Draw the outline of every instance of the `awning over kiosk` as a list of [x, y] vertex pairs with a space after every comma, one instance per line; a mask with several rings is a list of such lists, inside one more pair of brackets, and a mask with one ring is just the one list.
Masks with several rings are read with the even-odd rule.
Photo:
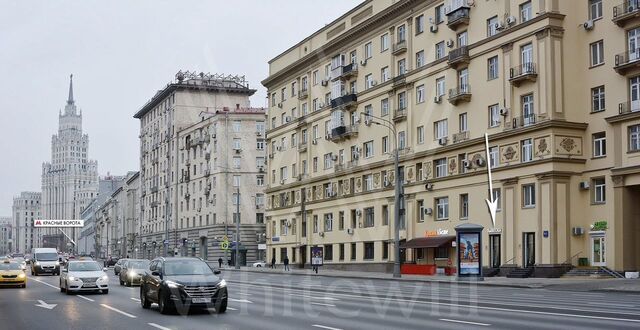
[[435, 248], [443, 246], [449, 244], [456, 239], [456, 236], [436, 236], [432, 237], [423, 237], [411, 239], [400, 246], [402, 248]]

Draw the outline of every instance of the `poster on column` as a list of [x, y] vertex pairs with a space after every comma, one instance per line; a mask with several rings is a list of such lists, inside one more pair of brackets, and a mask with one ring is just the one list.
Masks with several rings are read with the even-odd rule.
[[322, 266], [323, 264], [323, 248], [321, 247], [311, 247], [311, 264], [314, 266]]
[[480, 267], [479, 252], [480, 248], [479, 243], [479, 233], [459, 233], [459, 240], [460, 244], [458, 249], [459, 253], [460, 267], [460, 274], [475, 275], [480, 275]]

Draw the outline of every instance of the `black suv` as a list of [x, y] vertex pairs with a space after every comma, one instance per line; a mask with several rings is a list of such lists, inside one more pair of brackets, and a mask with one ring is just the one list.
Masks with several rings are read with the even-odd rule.
[[227, 289], [225, 280], [218, 277], [219, 271], [214, 271], [202, 260], [198, 258], [170, 258], [160, 257], [151, 261], [149, 268], [141, 278], [140, 297], [142, 308], [149, 309], [152, 303], [157, 303], [162, 314], [172, 313], [177, 309], [183, 312], [191, 307], [214, 308], [217, 313], [225, 313], [227, 306]]

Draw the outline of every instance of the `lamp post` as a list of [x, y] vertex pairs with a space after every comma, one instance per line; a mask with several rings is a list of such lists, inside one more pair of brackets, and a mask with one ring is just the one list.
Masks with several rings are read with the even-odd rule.
[[[399, 163], [399, 150], [396, 130], [392, 122], [383, 118], [378, 117], [364, 112], [360, 114], [365, 116], [365, 124], [370, 123], [387, 127], [393, 132], [394, 138], [394, 168], [396, 184], [395, 182], [394, 201], [395, 205], [394, 210], [394, 252], [395, 257], [393, 271], [393, 278], [401, 278], [400, 261], [400, 248], [399, 244], [400, 238], [399, 239], [400, 225], [400, 201], [402, 193], [402, 181], [400, 176]], [[373, 118], [379, 121], [375, 121], [369, 118]]]
[[239, 260], [239, 256], [240, 234], [240, 188], [238, 184], [237, 190], [236, 211], [237, 215], [236, 224], [236, 235], [235, 254], [235, 258], [234, 263], [235, 269], [240, 269]]

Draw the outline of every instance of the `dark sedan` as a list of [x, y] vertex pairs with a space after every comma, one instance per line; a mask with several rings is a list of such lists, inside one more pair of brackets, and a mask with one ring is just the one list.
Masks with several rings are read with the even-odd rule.
[[114, 265], [113, 272], [114, 270], [114, 275], [119, 275], [121, 271], [123, 264], [129, 259], [123, 258], [122, 259], [118, 259], [116, 263]]
[[220, 272], [212, 270], [205, 262], [198, 258], [167, 258], [161, 257], [151, 261], [149, 268], [142, 277], [140, 289], [140, 297], [142, 308], [149, 309], [152, 303], [157, 303], [162, 314], [174, 313], [177, 309], [181, 312], [186, 311], [191, 307], [209, 308], [214, 307], [217, 313], [222, 313], [226, 311], [228, 298], [226, 282], [217, 276]]
[[142, 259], [127, 259], [122, 265], [122, 267], [119, 273], [119, 279], [120, 285], [131, 286], [140, 284], [141, 279], [143, 274], [149, 269], [150, 261]]

